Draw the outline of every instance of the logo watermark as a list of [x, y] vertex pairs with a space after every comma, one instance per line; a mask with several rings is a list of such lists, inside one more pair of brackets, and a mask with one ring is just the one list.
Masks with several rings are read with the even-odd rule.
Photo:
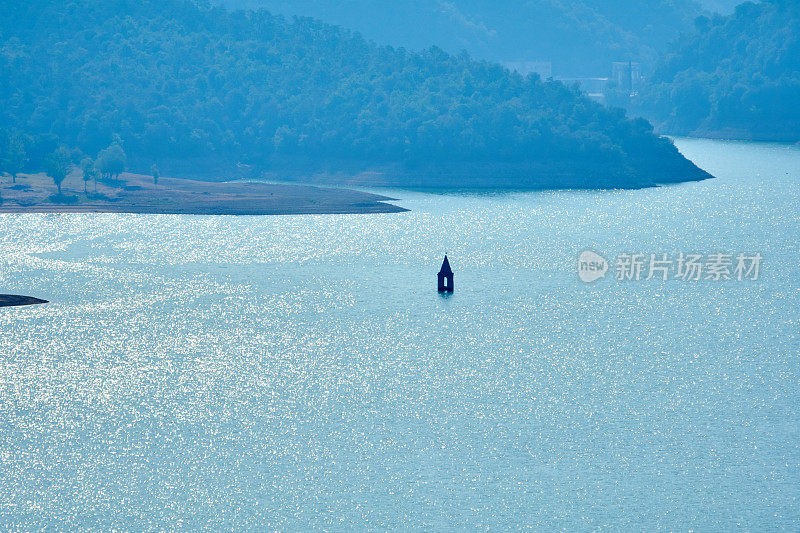
[[673, 279], [688, 281], [708, 280], [713, 281], [755, 281], [759, 279], [763, 263], [763, 256], [759, 253], [714, 253], [710, 254], [682, 253], [670, 255], [666, 253], [636, 254], [620, 254], [611, 263], [598, 253], [587, 249], [581, 253], [577, 262], [578, 275], [581, 281], [589, 283], [605, 278], [607, 273], [612, 269], [614, 279], [621, 281], [659, 280], [666, 281]]
[[605, 258], [599, 254], [590, 250], [586, 250], [579, 255], [578, 262], [578, 274], [582, 282], [590, 283], [604, 278], [609, 269], [609, 265]]

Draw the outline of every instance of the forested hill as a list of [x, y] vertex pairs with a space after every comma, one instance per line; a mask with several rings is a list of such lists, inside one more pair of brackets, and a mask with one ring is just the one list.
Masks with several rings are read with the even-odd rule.
[[795, 0], [765, 0], [758, 4], [746, 3], [737, 7], [735, 13], [727, 17], [718, 16], [698, 20], [697, 33], [681, 41], [656, 70], [651, 87], [638, 98], [636, 111], [653, 118], [663, 130], [671, 133], [762, 140], [800, 141], [800, 3]]
[[0, 126], [6, 138], [23, 136], [33, 147], [60, 143], [92, 156], [116, 139], [134, 163], [146, 169], [154, 162], [199, 161], [248, 165], [285, 174], [292, 166], [334, 174], [339, 170], [386, 168], [384, 183], [424, 185], [626, 187], [709, 177], [681, 156], [670, 141], [653, 135], [647, 121], [626, 119], [623, 112], [602, 107], [561, 84], [512, 74], [497, 65], [449, 55], [435, 48], [420, 54], [375, 45], [350, 32], [305, 18], [289, 23], [264, 11], [230, 13], [179, 0], [34, 0], [0, 4], [0, 73]]
[[475, 57], [503, 62], [550, 61], [555, 76], [608, 76], [613, 61], [642, 61], [649, 64], [683, 31], [691, 31], [694, 18], [701, 14], [700, 6], [693, 0], [398, 0], [392, 2], [369, 0], [214, 0], [230, 7], [261, 7], [286, 15], [309, 16], [357, 30], [380, 43], [419, 49], [435, 45], [455, 54], [465, 50]]

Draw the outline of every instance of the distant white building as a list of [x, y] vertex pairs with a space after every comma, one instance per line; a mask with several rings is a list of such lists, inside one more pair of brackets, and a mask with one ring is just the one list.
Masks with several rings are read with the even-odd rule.
[[632, 96], [641, 89], [643, 78], [641, 73], [640, 64], [636, 62], [613, 62], [611, 79], [616, 86], [621, 89], [630, 92]]

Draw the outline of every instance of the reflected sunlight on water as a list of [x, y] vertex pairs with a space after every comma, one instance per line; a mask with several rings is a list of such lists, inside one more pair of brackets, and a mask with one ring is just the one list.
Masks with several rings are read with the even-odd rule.
[[[504, 194], [431, 194], [391, 191], [412, 212], [389, 215], [246, 217], [31, 215], [2, 217], [2, 290], [47, 298], [51, 305], [0, 311], [0, 529], [92, 527], [102, 529], [220, 528], [293, 530], [538, 528], [789, 529], [800, 528], [800, 415], [798, 354], [800, 150], [772, 145], [679, 140], [680, 149], [720, 177], [714, 181], [639, 191], [557, 191]], [[575, 259], [587, 247], [613, 258], [617, 253], [760, 252], [766, 257], [762, 279], [756, 282], [604, 282], [584, 286], [575, 275]], [[435, 294], [435, 275], [445, 250], [451, 253], [458, 291], [447, 299]]]

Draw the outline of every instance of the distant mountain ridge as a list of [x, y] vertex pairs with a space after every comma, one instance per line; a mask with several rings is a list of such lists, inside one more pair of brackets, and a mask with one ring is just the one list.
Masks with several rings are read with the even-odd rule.
[[56, 141], [92, 155], [117, 138], [133, 162], [147, 169], [153, 163], [202, 161], [194, 167], [249, 165], [285, 177], [313, 178], [326, 183], [351, 182], [359, 175], [372, 184], [427, 186], [529, 187], [636, 187], [710, 177], [679, 154], [671, 141], [654, 135], [646, 120], [628, 120], [621, 111], [604, 108], [564, 85], [510, 73], [497, 65], [449, 55], [435, 48], [420, 54], [377, 46], [345, 30], [308, 19], [288, 22], [265, 11], [230, 13], [220, 8], [209, 9], [187, 0], [34, 1], [0, 4], [0, 69], [6, 82], [0, 85], [0, 131]]
[[308, 16], [356, 30], [382, 44], [420, 49], [436, 45], [455, 55], [464, 49], [476, 58], [503, 62], [526, 61], [551, 61], [556, 76], [607, 76], [614, 61], [640, 61], [651, 64], [667, 44], [685, 31], [691, 31], [694, 18], [701, 14], [701, 7], [693, 0], [504, 0], [500, 2], [489, 0], [396, 0], [392, 2], [368, 0], [215, 0], [231, 8], [262, 8], [289, 16]]

